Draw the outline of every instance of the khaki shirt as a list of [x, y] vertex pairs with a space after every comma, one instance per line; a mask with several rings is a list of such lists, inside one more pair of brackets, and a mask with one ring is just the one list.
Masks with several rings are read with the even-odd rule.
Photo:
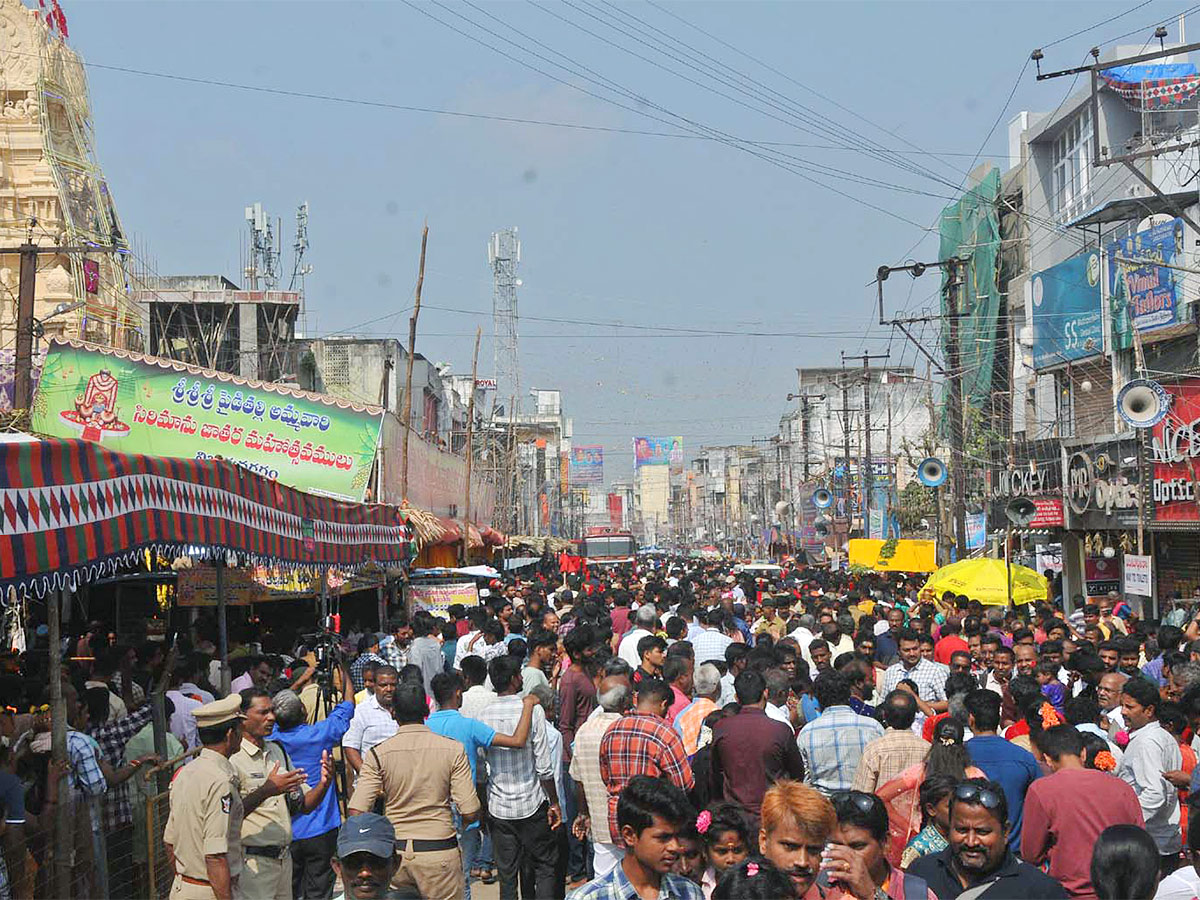
[[400, 725], [398, 733], [363, 753], [363, 765], [349, 803], [350, 808], [369, 812], [377, 796], [384, 796], [385, 815], [393, 824], [397, 839], [444, 839], [456, 835], [450, 807], [452, 801], [463, 815], [471, 815], [479, 812], [480, 804], [463, 744], [456, 740], [436, 734], [423, 724]]
[[196, 759], [181, 770], [170, 787], [170, 811], [162, 839], [173, 847], [177, 873], [188, 877], [208, 881], [205, 855], [226, 855], [231, 877], [237, 877], [242, 870], [243, 862], [240, 839], [243, 814], [243, 808], [237, 773], [227, 759], [213, 750], [206, 748], [201, 750]]
[[[268, 847], [289, 846], [292, 840], [291, 815], [288, 806], [289, 794], [279, 794], [265, 800], [245, 817], [241, 832], [243, 846]], [[261, 788], [277, 763], [282, 773], [294, 769], [281, 745], [266, 739], [261, 749], [244, 736], [240, 748], [229, 760], [239, 777], [242, 798]], [[307, 786], [301, 785], [299, 790], [302, 795]]]

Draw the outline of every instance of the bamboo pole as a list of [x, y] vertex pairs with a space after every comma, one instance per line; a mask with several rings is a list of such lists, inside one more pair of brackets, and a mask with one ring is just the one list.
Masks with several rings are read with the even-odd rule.
[[[60, 620], [61, 606], [67, 591], [63, 589], [51, 593], [47, 599], [47, 621], [49, 636], [49, 670], [52, 736], [52, 758], [55, 763], [69, 766], [67, 743], [67, 710], [62, 688], [62, 650]], [[56, 897], [71, 897], [73, 830], [73, 815], [74, 799], [69, 779], [65, 778], [58, 786], [59, 800], [55, 809], [54, 826], [54, 864], [52, 879]], [[85, 805], [81, 811], [86, 815], [87, 809]], [[56, 777], [52, 769], [50, 777]]]
[[406, 500], [408, 495], [409, 445], [411, 426], [412, 398], [412, 379], [418, 318], [420, 310], [424, 276], [428, 233], [427, 223], [423, 229], [420, 254], [418, 277], [416, 286], [413, 313], [409, 321], [409, 335], [406, 373], [402, 443], [401, 500]]

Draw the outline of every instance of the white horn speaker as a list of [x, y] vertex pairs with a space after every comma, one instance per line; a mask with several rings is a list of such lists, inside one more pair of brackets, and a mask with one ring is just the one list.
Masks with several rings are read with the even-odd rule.
[[1117, 398], [1117, 410], [1122, 419], [1135, 428], [1149, 428], [1159, 423], [1170, 410], [1171, 396], [1159, 383], [1149, 379], [1139, 378], [1130, 380], [1121, 389]]

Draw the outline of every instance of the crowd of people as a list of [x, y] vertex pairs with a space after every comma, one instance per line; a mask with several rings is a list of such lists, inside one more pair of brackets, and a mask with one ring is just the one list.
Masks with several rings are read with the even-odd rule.
[[[123, 647], [96, 622], [67, 645], [68, 765], [52, 764], [46, 680], [33, 655], [5, 657], [6, 710], [0, 718], [0, 804], [5, 808], [0, 899], [54, 896], [54, 870], [69, 864], [77, 896], [148, 897], [159, 832], [173, 898], [423, 898], [457, 900], [496, 882], [500, 898], [895, 900], [1034, 898], [1196, 898], [1200, 831], [1187, 828], [1200, 738], [1200, 623], [1186, 610], [1156, 627], [1111, 596], [1064, 617], [1060, 596], [1024, 610], [985, 607], [963, 595], [922, 596], [917, 579], [794, 568], [765, 583], [714, 562], [676, 561], [637, 573], [616, 571], [494, 585], [477, 607], [397, 612], [386, 630], [301, 639], [282, 626], [235, 626], [229, 636], [232, 685], [223, 694], [214, 623], [203, 617], [174, 642]], [[151, 695], [164, 687], [168, 743], [155, 749]], [[164, 822], [146, 812], [161, 772], [172, 778]], [[71, 847], [55, 842], [55, 808], [73, 802]]]

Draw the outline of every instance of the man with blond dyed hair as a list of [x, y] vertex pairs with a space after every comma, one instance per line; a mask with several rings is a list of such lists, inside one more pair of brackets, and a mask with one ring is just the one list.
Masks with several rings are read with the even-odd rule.
[[816, 789], [795, 780], [779, 780], [765, 792], [761, 806], [760, 853], [791, 878], [796, 900], [819, 900], [821, 893], [815, 882], [820, 871], [821, 855], [825, 845], [837, 824], [837, 817], [832, 803]]

